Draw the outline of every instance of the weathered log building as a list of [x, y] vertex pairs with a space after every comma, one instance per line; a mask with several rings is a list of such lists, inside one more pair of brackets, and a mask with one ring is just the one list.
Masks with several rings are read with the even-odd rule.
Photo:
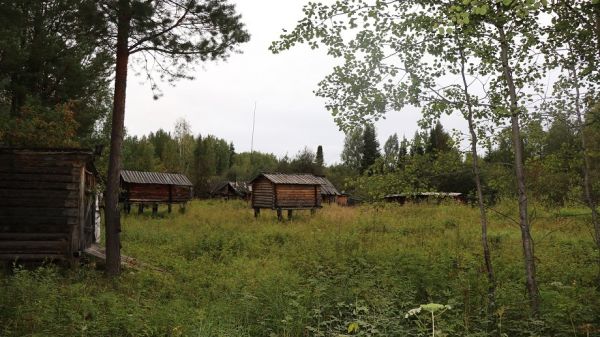
[[217, 184], [212, 188], [210, 194], [211, 198], [222, 198], [227, 200], [232, 199], [242, 199], [247, 200], [251, 196], [249, 185], [245, 182], [230, 181], [226, 181]]
[[171, 204], [178, 203], [182, 205], [192, 199], [193, 193], [192, 183], [185, 175], [181, 174], [135, 171], [121, 170], [120, 182], [122, 192], [120, 198], [126, 212], [129, 213], [132, 204], [136, 202], [139, 206], [139, 213], [143, 212], [144, 205], [152, 205], [153, 213], [157, 212], [159, 203], [163, 203], [168, 205], [168, 211], [171, 212]]
[[384, 196], [384, 200], [388, 202], [394, 202], [399, 203], [402, 205], [409, 201], [415, 203], [420, 203], [424, 202], [431, 203], [436, 203], [438, 204], [446, 200], [453, 200], [460, 203], [464, 203], [465, 199], [462, 193], [452, 192], [419, 192], [417, 193], [409, 193], [389, 194]]
[[255, 212], [255, 216], [260, 215], [260, 209], [271, 209], [277, 211], [278, 219], [282, 220], [282, 210], [288, 210], [288, 218], [292, 218], [292, 210], [308, 209], [312, 212], [321, 207], [322, 202], [321, 189], [321, 181], [311, 174], [280, 174], [262, 173], [250, 181], [252, 192], [252, 207]]
[[8, 261], [59, 260], [74, 263], [83, 251], [98, 240], [96, 228], [99, 224], [96, 220], [97, 199], [96, 182], [97, 174], [93, 164], [94, 155], [92, 151], [77, 149], [30, 149], [0, 148], [0, 260]]

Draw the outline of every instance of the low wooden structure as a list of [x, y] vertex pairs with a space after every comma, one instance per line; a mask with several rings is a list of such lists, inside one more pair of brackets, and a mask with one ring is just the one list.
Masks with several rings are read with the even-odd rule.
[[248, 184], [245, 182], [230, 181], [226, 181], [217, 184], [212, 188], [210, 194], [211, 198], [221, 198], [226, 200], [233, 199], [240, 199], [247, 200], [250, 196], [250, 190]]
[[191, 182], [185, 175], [181, 174], [136, 171], [122, 170], [120, 176], [121, 192], [120, 199], [126, 212], [130, 213], [132, 203], [138, 203], [138, 212], [142, 214], [145, 205], [152, 205], [153, 214], [157, 213], [159, 203], [163, 203], [168, 205], [168, 211], [171, 212], [173, 203], [179, 203], [184, 207], [186, 202], [191, 201], [193, 194], [193, 186]]
[[321, 193], [322, 201], [329, 204], [337, 202], [336, 201], [336, 200], [341, 194], [333, 184], [324, 176], [315, 176], [315, 177], [321, 184]]
[[291, 174], [261, 173], [250, 181], [252, 192], [252, 205], [256, 218], [260, 213], [260, 209], [271, 209], [277, 211], [278, 219], [282, 221], [282, 210], [288, 210], [288, 219], [291, 219], [293, 210], [307, 209], [314, 213], [318, 208], [322, 207], [321, 186], [321, 181], [311, 174]]
[[336, 201], [337, 205], [345, 207], [345, 206], [349, 206], [349, 198], [348, 194], [342, 193], [338, 196], [337, 195]]
[[461, 203], [466, 202], [462, 193], [452, 192], [420, 192], [418, 193], [409, 193], [389, 194], [384, 196], [384, 200], [388, 202], [394, 202], [402, 204], [402, 205], [409, 201], [417, 203], [424, 202], [431, 202], [440, 203], [444, 200], [454, 200]]
[[75, 263], [83, 251], [97, 241], [96, 228], [100, 224], [96, 221], [97, 197], [96, 188], [97, 174], [93, 164], [94, 152], [80, 149], [34, 149], [0, 148], [0, 260], [9, 261], [31, 261], [58, 260]]

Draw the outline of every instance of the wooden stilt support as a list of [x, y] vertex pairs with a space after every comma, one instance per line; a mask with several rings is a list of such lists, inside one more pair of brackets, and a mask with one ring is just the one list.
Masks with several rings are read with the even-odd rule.
[[257, 218], [260, 216], [260, 208], [254, 208], [254, 217]]
[[157, 215], [158, 211], [158, 204], [156, 203], [155, 202], [152, 206], [152, 215], [155, 216]]
[[143, 203], [139, 203], [138, 206], [138, 214], [142, 214], [144, 210], [144, 205]]
[[293, 210], [289, 209], [287, 211], [287, 217], [290, 222], [292, 219], [293, 214]]
[[309, 211], [311, 212], [311, 216], [314, 215], [315, 215], [316, 211], [316, 210], [317, 209], [313, 208]]
[[282, 210], [283, 209], [279, 208], [277, 210], [277, 215], [278, 221], [282, 221], [283, 219]]
[[171, 213], [172, 211], [172, 205], [169, 201], [168, 206], [168, 213]]

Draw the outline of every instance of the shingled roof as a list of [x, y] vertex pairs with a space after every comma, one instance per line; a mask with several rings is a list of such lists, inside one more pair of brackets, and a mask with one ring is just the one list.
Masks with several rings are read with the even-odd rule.
[[185, 175], [181, 174], [166, 173], [152, 172], [132, 171], [128, 170], [121, 170], [121, 177], [125, 183], [148, 184], [175, 185], [180, 186], [191, 186], [193, 185], [189, 179]]

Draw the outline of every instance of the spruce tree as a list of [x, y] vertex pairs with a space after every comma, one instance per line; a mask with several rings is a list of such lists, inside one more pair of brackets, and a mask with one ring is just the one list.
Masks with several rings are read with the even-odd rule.
[[374, 164], [376, 160], [380, 157], [379, 147], [379, 143], [376, 137], [376, 131], [374, 125], [370, 124], [367, 124], [364, 129], [363, 136], [363, 151], [361, 161], [360, 172], [362, 173], [366, 171], [370, 166]]
[[320, 168], [322, 168], [324, 164], [323, 148], [320, 144], [317, 149], [316, 156], [316, 165]]

